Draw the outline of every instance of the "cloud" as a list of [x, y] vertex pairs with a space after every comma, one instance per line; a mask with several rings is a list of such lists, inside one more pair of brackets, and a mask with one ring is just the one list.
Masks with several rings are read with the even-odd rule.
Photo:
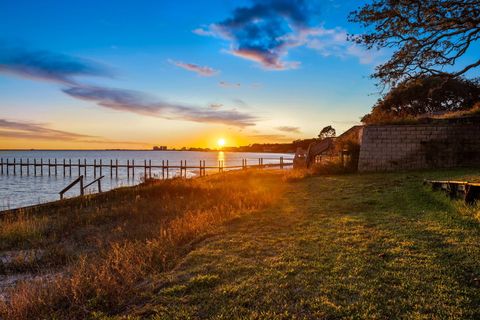
[[284, 70], [298, 67], [299, 62], [285, 61], [284, 59], [290, 48], [297, 46], [296, 42], [291, 42], [290, 38], [295, 36], [304, 30], [308, 30], [313, 24], [318, 13], [316, 9], [318, 5], [317, 1], [297, 0], [254, 0], [250, 7], [240, 7], [234, 10], [231, 17], [221, 22], [213, 24], [206, 28], [197, 28], [194, 32], [199, 35], [219, 37], [229, 41], [231, 45], [229, 52], [234, 55], [257, 62], [266, 69], [275, 70]]
[[219, 71], [207, 66], [202, 66], [195, 64], [182, 62], [180, 61], [169, 60], [170, 63], [176, 66], [186, 70], [189, 71], [194, 72], [202, 76], [208, 77], [216, 75], [220, 73], [220, 71]]
[[230, 48], [226, 51], [231, 54], [260, 64], [264, 69], [273, 70], [283, 70], [294, 69], [300, 67], [300, 62], [286, 60], [286, 57], [291, 49], [298, 47], [307, 47], [315, 50], [324, 56], [330, 56], [345, 57], [349, 56], [358, 58], [361, 63], [368, 64], [373, 62], [376, 54], [359, 47], [347, 40], [347, 32], [340, 28], [325, 29], [320, 22], [318, 9], [320, 5], [318, 1], [298, 0], [253, 0], [251, 6], [239, 7], [232, 12], [231, 17], [220, 22], [212, 24], [206, 27], [195, 29], [194, 33], [203, 36], [211, 36], [223, 39], [230, 43]]
[[225, 105], [218, 103], [213, 103], [208, 106], [212, 109], [213, 109], [217, 110], [223, 107]]
[[198, 29], [194, 29], [192, 32], [198, 35], [203, 36], [212, 36], [216, 35], [212, 32], [202, 28], [196, 28]]
[[179, 104], [175, 104], [155, 99], [141, 92], [136, 91], [112, 88], [89, 86], [77, 86], [64, 89], [62, 91], [74, 98], [95, 102], [100, 106], [114, 110], [131, 112], [143, 115], [152, 116], [168, 119], [186, 120], [189, 121], [207, 123], [217, 123], [234, 126], [241, 127], [251, 126], [255, 125], [256, 117], [246, 113], [242, 113], [234, 109], [230, 110], [217, 110], [210, 108], [202, 108]]
[[96, 136], [75, 133], [66, 131], [51, 129], [46, 124], [29, 122], [12, 121], [4, 119], [0, 119], [0, 137], [10, 138], [44, 140], [67, 141], [89, 143], [96, 143], [94, 144], [103, 143], [115, 144], [142, 145], [146, 145], [145, 143], [132, 141], [114, 141]]
[[272, 143], [273, 142], [290, 142], [293, 140], [292, 139], [285, 136], [286, 135], [270, 134], [259, 134], [255, 135], [251, 135], [248, 137], [257, 140], [261, 140], [264, 142]]
[[45, 81], [50, 81], [58, 83], [72, 85], [76, 84], [75, 76], [103, 76], [112, 77], [112, 72], [104, 66], [92, 61], [67, 55], [38, 50], [38, 51], [23, 49], [6, 45], [0, 41], [0, 73], [12, 74], [17, 76]]
[[334, 56], [342, 58], [353, 57], [357, 58], [361, 64], [373, 64], [382, 54], [382, 52], [375, 50], [367, 50], [349, 41], [347, 31], [342, 28], [336, 28], [330, 29], [322, 27], [317, 27], [319, 28], [311, 29], [309, 32], [302, 35], [296, 40], [302, 43], [307, 47], [314, 50], [324, 57]]
[[248, 104], [244, 101], [243, 100], [238, 98], [234, 98], [233, 100], [232, 98], [232, 102], [236, 105], [242, 107], [248, 107]]
[[276, 127], [276, 129], [283, 132], [294, 133], [301, 133], [301, 132], [299, 127], [287, 126], [278, 126], [280, 127]]
[[233, 83], [224, 81], [220, 81], [219, 84], [220, 87], [227, 88], [240, 88], [241, 86], [241, 84], [239, 83]]
[[20, 122], [12, 121], [4, 119], [0, 119], [0, 136], [4, 137], [15, 138], [40, 139], [61, 140], [69, 141], [87, 138], [97, 138], [97, 137], [58, 130], [48, 128], [44, 124], [25, 122]]

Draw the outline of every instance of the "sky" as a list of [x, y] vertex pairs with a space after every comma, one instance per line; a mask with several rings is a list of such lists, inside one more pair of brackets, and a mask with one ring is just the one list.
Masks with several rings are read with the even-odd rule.
[[289, 142], [296, 139], [315, 137], [324, 126], [331, 125], [341, 132], [358, 123], [379, 97], [374, 81], [368, 77], [377, 65], [387, 58], [384, 52], [366, 50], [348, 41], [346, 35], [361, 32], [360, 26], [348, 22], [348, 14], [364, 2], [357, 0], [251, 0], [247, 1], [207, 0], [203, 1], [91, 0], [74, 1], [54, 0], [0, 0], [0, 148], [91, 149], [116, 148], [138, 149], [161, 145], [172, 147], [215, 147], [218, 139], [224, 138], [229, 146], [268, 142]]

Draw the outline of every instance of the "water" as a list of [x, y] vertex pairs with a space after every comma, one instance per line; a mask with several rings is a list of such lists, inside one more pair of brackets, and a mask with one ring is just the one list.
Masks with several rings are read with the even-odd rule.
[[[180, 160], [186, 160], [188, 166], [199, 166], [200, 160], [205, 160], [205, 166], [218, 166], [218, 161], [223, 161], [225, 166], [241, 166], [243, 159], [247, 159], [249, 165], [257, 165], [259, 158], [263, 158], [263, 164], [278, 163], [281, 156], [287, 159], [294, 158], [292, 154], [209, 152], [147, 151], [0, 151], [0, 157], [13, 163], [14, 157], [18, 163], [22, 159], [25, 164], [28, 158], [31, 164], [35, 158], [38, 164], [42, 158], [44, 165], [51, 158], [52, 164], [55, 158], [59, 164], [63, 163], [63, 159], [71, 159], [73, 164], [78, 164], [78, 159], [83, 164], [84, 158], [90, 165], [96, 160], [98, 165], [101, 158], [103, 165], [110, 164], [110, 160], [118, 160], [119, 165], [125, 165], [127, 161], [135, 160], [135, 165], [143, 165], [145, 160], [152, 160], [152, 165], [162, 165], [162, 160], [169, 161], [169, 165], [180, 165]], [[13, 167], [9, 168], [10, 174], [6, 176], [6, 170], [4, 165], [4, 174], [0, 176], [0, 210], [10, 209], [58, 200], [60, 191], [64, 188], [78, 176], [78, 167], [72, 167], [72, 176], [69, 176], [69, 168], [66, 168], [66, 174], [64, 178], [62, 166], [57, 168], [57, 175], [55, 176], [53, 166], [49, 177], [47, 167], [43, 166], [43, 176], [40, 176], [40, 168], [37, 166], [37, 176], [33, 176], [33, 166], [30, 167], [30, 176], [26, 176], [26, 167], [23, 168], [23, 176], [20, 175], [20, 170], [17, 165], [15, 177], [13, 173]], [[110, 177], [110, 169], [104, 167], [102, 174], [106, 176], [102, 180], [102, 191], [108, 190], [122, 186], [128, 186], [138, 184], [144, 176], [144, 168], [135, 168], [135, 175], [128, 178], [126, 168], [118, 168], [118, 178]], [[86, 184], [94, 180], [93, 168], [88, 166], [85, 180]], [[79, 196], [79, 187], [75, 186], [66, 193], [65, 197]], [[198, 169], [187, 169], [187, 177], [194, 177], [199, 174]], [[152, 168], [152, 176], [161, 177], [161, 169]], [[179, 169], [170, 169], [169, 177], [179, 176]], [[97, 185], [95, 184], [86, 189], [86, 193], [97, 192]], [[100, 171], [97, 167], [97, 178]], [[84, 167], [80, 173], [84, 175]]]

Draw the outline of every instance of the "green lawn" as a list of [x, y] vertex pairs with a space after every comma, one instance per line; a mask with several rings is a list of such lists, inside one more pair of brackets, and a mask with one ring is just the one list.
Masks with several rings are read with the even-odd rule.
[[451, 202], [443, 193], [434, 193], [422, 184], [423, 178], [479, 178], [473, 170], [414, 173], [341, 175], [329, 177], [311, 177], [288, 184], [281, 201], [269, 209], [237, 218], [213, 235], [199, 243], [174, 270], [160, 276], [141, 302], [124, 310], [122, 314], [131, 318], [176, 319], [212, 318], [217, 319], [316, 319], [320, 318], [385, 319], [399, 318], [418, 319], [480, 319], [480, 227], [477, 210], [467, 208], [459, 201]]

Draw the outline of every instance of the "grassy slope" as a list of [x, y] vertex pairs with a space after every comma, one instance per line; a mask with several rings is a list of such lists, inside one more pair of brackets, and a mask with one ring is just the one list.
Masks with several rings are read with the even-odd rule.
[[280, 319], [299, 318], [364, 318], [368, 319], [407, 318], [423, 319], [442, 318], [480, 318], [480, 226], [475, 210], [465, 209], [461, 202], [452, 202], [440, 193], [433, 193], [421, 184], [422, 178], [478, 177], [473, 170], [435, 172], [398, 174], [371, 174], [308, 178], [290, 185], [283, 198], [277, 205], [259, 214], [244, 216], [228, 224], [220, 234], [206, 240], [186, 257], [176, 269], [160, 278], [153, 295], [145, 298], [144, 302], [122, 312], [130, 317], [162, 319], [177, 318], [213, 318], [218, 319], [245, 318]]

